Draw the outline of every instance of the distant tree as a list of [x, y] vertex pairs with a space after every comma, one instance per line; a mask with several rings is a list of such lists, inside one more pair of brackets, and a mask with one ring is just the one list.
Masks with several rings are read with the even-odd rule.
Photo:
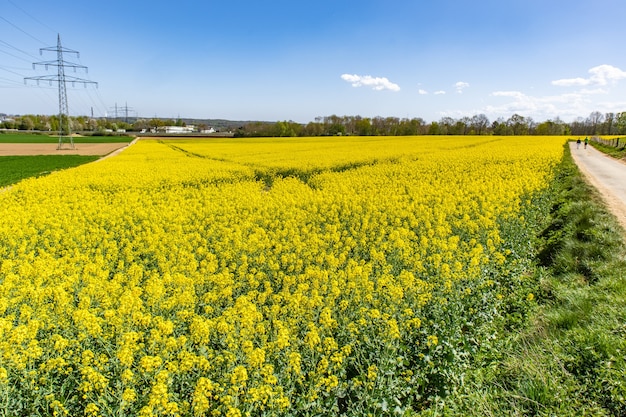
[[20, 120], [19, 129], [22, 130], [33, 130], [35, 125], [35, 123], [32, 117], [30, 116], [22, 116]]
[[412, 119], [402, 119], [400, 122], [399, 134], [404, 136], [419, 135], [423, 133], [421, 129], [424, 129], [424, 120], [420, 118], [414, 118]]
[[131, 130], [136, 131], [148, 130], [152, 128], [153, 127], [157, 127], [153, 124], [150, 123], [153, 121], [146, 119], [137, 119], [132, 125]]
[[4, 121], [0, 123], [0, 128], [9, 129], [15, 129], [16, 127], [16, 123], [15, 119], [10, 119], [12, 120], [4, 120]]
[[330, 115], [332, 116], [324, 117], [323, 121], [324, 127], [324, 133], [322, 134], [329, 135], [343, 135], [347, 132], [342, 118], [336, 115]]
[[581, 136], [584, 135], [588, 134], [587, 131], [587, 127], [586, 120], [581, 117], [577, 117], [574, 121], [570, 123], [571, 133], [573, 135]]
[[439, 122], [439, 134], [443, 135], [447, 135], [454, 134], [454, 127], [456, 123], [455, 119], [451, 117], [442, 117]]
[[463, 117], [457, 121], [457, 125], [460, 132], [459, 134], [466, 135], [470, 133], [471, 129], [471, 118], [467, 117]]
[[440, 126], [438, 122], [432, 122], [429, 127], [428, 130], [428, 135], [438, 135], [442, 134]]
[[385, 135], [389, 135], [396, 136], [399, 134], [400, 123], [400, 119], [396, 117], [386, 117], [384, 120], [384, 127]]
[[494, 135], [504, 136], [505, 135], [509, 135], [509, 127], [504, 119], [500, 118], [497, 119], [497, 120], [492, 123], [492, 131]]
[[480, 114], [472, 117], [470, 122], [472, 129], [476, 135], [481, 135], [487, 133], [487, 129], [489, 125], [489, 120], [486, 115]]
[[95, 131], [97, 128], [98, 123], [96, 119], [91, 118], [88, 120], [87, 129], [91, 131]]
[[557, 117], [554, 121], [548, 120], [544, 122], [538, 124], [535, 129], [535, 134], [540, 135], [564, 135], [571, 134], [571, 131], [568, 125], [564, 123]]
[[294, 137], [299, 135], [302, 128], [301, 125], [292, 121], [278, 121], [274, 126], [274, 134], [271, 136], [286, 137]]
[[618, 134], [626, 134], [626, 112], [621, 112], [616, 114], [615, 124], [615, 128], [616, 128]]
[[157, 118], [152, 118], [148, 123], [148, 124], [151, 129], [155, 129], [157, 130], [161, 127], [162, 127], [169, 125], [164, 120]]
[[611, 112], [605, 113], [603, 127], [601, 130], [601, 134], [610, 135], [614, 134], [613, 133], [613, 126], [615, 122], [615, 114]]
[[454, 124], [449, 132], [449, 134], [454, 135], [466, 135], [469, 130], [469, 118], [462, 118], [458, 120], [457, 120]]
[[529, 124], [528, 120], [524, 117], [518, 114], [514, 114], [507, 120], [507, 124], [510, 129], [513, 135], [527, 135], [529, 132]]
[[359, 118], [355, 123], [355, 134], [356, 134], [360, 136], [368, 136], [372, 134], [372, 127], [371, 120], [368, 118]]
[[[322, 124], [318, 121], [314, 122], [310, 122], [302, 129], [301, 134], [304, 136], [321, 136], [323, 133], [323, 128]], [[316, 120], [318, 119], [317, 117]]]
[[51, 131], [58, 131], [59, 129], [59, 120], [58, 115], [52, 115], [54, 116], [50, 116], [49, 120], [50, 126]]
[[600, 112], [596, 111], [593, 111], [589, 116], [587, 120], [587, 124], [589, 128], [589, 129], [586, 134], [592, 135], [600, 134], [599, 129], [604, 119], [604, 117]]

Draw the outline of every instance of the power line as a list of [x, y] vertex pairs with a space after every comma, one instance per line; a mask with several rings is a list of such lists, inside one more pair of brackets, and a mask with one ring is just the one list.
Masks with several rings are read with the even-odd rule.
[[36, 18], [22, 8], [11, 0], [6, 0], [16, 8], [35, 21], [52, 32], [53, 33], [57, 33], [57, 31], [53, 29], [45, 23]]
[[107, 107], [102, 98], [99, 92], [99, 89], [93, 90], [96, 92], [96, 96], [100, 104], [96, 103], [96, 102], [91, 95], [90, 91], [92, 90], [88, 89], [86, 91], [91, 101], [98, 110], [101, 115], [107, 114], [106, 113], [106, 111]]
[[[4, 40], [0, 40], [0, 53], [27, 62], [32, 62], [38, 58], [28, 52], [23, 50]], [[79, 94], [73, 95], [74, 99], [77, 99], [82, 108], [86, 105], [85, 101], [91, 101], [92, 114], [95, 106], [101, 114], [105, 114], [107, 106], [102, 99], [98, 90], [96, 88], [96, 101], [89, 91], [92, 89], [86, 89], [87, 97], [83, 97]], [[11, 0], [7, 0], [11, 5], [40, 25], [51, 31], [56, 33], [57, 32], [48, 25], [40, 20]], [[72, 63], [64, 62], [65, 67], [70, 67], [74, 69], [84, 69], [87, 73], [87, 67], [82, 64], [78, 51], [64, 50], [64, 53], [76, 54], [77, 61], [80, 65]], [[13, 68], [5, 66], [0, 66], [0, 70], [6, 71], [19, 76], [22, 78], [30, 71], [23, 68]], [[68, 85], [73, 86], [77, 83], [83, 84], [90, 83], [96, 84], [87, 76], [83, 79], [65, 76]], [[37, 81], [38, 86], [41, 81], [47, 82], [50, 85], [58, 82], [56, 76], [50, 76], [46, 77], [29, 77], [29, 79]], [[21, 32], [43, 44], [45, 43], [17, 25], [9, 21], [3, 17], [2, 19]], [[40, 65], [46, 67], [55, 65], [57, 61], [51, 61], [47, 62], [38, 62], [32, 66]], [[27, 60], [12, 51], [16, 51], [32, 59]], [[55, 48], [42, 48], [40, 55], [44, 50], [49, 51], [55, 51]], [[10, 70], [12, 69], [23, 72], [21, 74]]]
[[[99, 101], [99, 102], [102, 106], [101, 109], [98, 103], [94, 100], [90, 93], [89, 89], [86, 90], [88, 96], [91, 101], [92, 105], [92, 114], [94, 105], [100, 112], [100, 114], [104, 114], [106, 115], [107, 110], [107, 106], [104, 102], [100, 94], [99, 89], [94, 90]], [[81, 57], [77, 57], [78, 62], [82, 65], [82, 62], [80, 58]]]
[[23, 58], [18, 56], [2, 50], [0, 50], [0, 52], [1, 52], [7, 55], [11, 56], [15, 58], [26, 62], [31, 62]]
[[[1, 40], [0, 39], [0, 43], [5, 45], [12, 49], [22, 53], [26, 55], [31, 58], [35, 58], [36, 60], [36, 57], [25, 51], [12, 45], [5, 41]], [[29, 62], [29, 61], [23, 58], [10, 54], [5, 51], [1, 51], [16, 58]]]
[[120, 112], [124, 117], [125, 124], [129, 122], [129, 112], [134, 112], [134, 110], [126, 105], [123, 107], [118, 107], [117, 103], [116, 102], [114, 109], [114, 115], [115, 113], [114, 119], [120, 119]]
[[57, 74], [54, 76], [50, 75], [46, 76], [28, 77], [23, 78], [25, 83], [29, 80], [35, 80], [38, 85], [40, 81], [48, 81], [50, 84], [54, 82], [58, 84], [59, 100], [59, 142], [58, 149], [63, 149], [63, 136], [64, 130], [69, 140], [71, 149], [75, 149], [71, 133], [67, 95], [66, 82], [76, 83], [89, 84], [94, 84], [97, 86], [96, 82], [71, 76], [65, 76], [65, 67], [74, 68], [75, 71], [78, 68], [87, 70], [86, 66], [81, 65], [70, 62], [64, 60], [63, 54], [75, 54], [79, 57], [79, 52], [63, 47], [61, 43], [60, 33], [57, 36], [57, 47], [52, 47], [40, 48], [40, 54], [44, 51], [52, 52], [56, 52], [58, 58], [54, 61], [37, 62], [33, 64], [34, 67], [38, 65], [44, 66], [46, 69], [50, 66], [57, 66]]
[[1, 67], [0, 65], [0, 70], [4, 70], [5, 71], [19, 76], [22, 77], [23, 75], [11, 70], [10, 70], [5, 67]]
[[[0, 77], [0, 81], [4, 81], [13, 84], [14, 87], [22, 87], [23, 85], [21, 83], [14, 80], [8, 79], [9, 78]], [[0, 69], [2, 69], [1, 67]]]
[[42, 44], [45, 44], [45, 42], [44, 42], [27, 32], [11, 22], [5, 18], [1, 16], [0, 15], [0, 19], [4, 20], [6, 22], [23, 33], [30, 37], [36, 41]]

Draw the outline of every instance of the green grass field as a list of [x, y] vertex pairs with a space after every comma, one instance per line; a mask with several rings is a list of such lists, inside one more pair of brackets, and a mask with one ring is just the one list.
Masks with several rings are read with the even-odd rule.
[[[101, 156], [57, 155], [39, 155], [35, 156], [8, 156], [0, 157], [0, 188], [17, 182], [26, 178], [46, 175], [53, 171], [74, 167], [79, 165], [97, 160]], [[48, 143], [58, 143], [58, 136], [54, 136], [39, 134], [17, 133], [0, 133], [0, 144], [19, 143], [27, 144]], [[132, 137], [122, 136], [94, 136], [92, 137], [74, 137], [73, 141], [78, 144], [83, 143], [128, 143], [132, 141]]]
[[53, 171], [74, 167], [86, 163], [94, 161], [101, 157], [97, 156], [60, 155], [39, 155], [35, 156], [10, 156], [0, 157], [0, 187], [4, 187], [26, 178], [46, 175]]
[[[59, 136], [38, 134], [12, 133], [0, 134], [0, 143], [58, 143]], [[131, 142], [133, 138], [126, 136], [88, 136], [84, 137], [74, 137], [73, 139], [74, 143], [127, 143]]]

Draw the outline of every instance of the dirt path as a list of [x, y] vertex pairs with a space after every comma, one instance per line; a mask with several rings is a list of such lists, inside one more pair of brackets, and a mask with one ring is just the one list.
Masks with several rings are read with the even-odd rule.
[[127, 148], [136, 143], [139, 139], [140, 138], [136, 138], [128, 144], [124, 144], [124, 146], [118, 148], [112, 152], [93, 162], [98, 162], [117, 155], [123, 151]]
[[57, 150], [58, 144], [54, 143], [43, 144], [21, 143], [17, 144], [13, 143], [0, 143], [0, 156], [56, 155], [107, 155], [119, 149], [127, 146], [127, 143], [83, 143], [75, 144], [75, 149], [71, 150], [69, 149]]
[[621, 225], [626, 231], [626, 163], [607, 156], [601, 152], [590, 146], [585, 149], [582, 143], [578, 149], [576, 142], [570, 142], [570, 148], [574, 160], [586, 178], [599, 192], [612, 213], [617, 217]]

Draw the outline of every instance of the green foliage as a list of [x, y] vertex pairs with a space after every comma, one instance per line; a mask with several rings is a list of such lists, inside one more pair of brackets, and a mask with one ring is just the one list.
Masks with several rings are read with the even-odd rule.
[[31, 177], [37, 177], [48, 174], [53, 171], [74, 167], [79, 165], [97, 160], [99, 156], [60, 155], [59, 155], [40, 155], [36, 156], [10, 156], [0, 157], [0, 188], [17, 182], [23, 179]]
[[[551, 222], [542, 232], [537, 243], [537, 265], [532, 280], [536, 285], [539, 304], [515, 334], [511, 333], [495, 341], [496, 348], [479, 355], [464, 381], [446, 401], [426, 411], [422, 415], [471, 416], [537, 416], [570, 415], [599, 416], [626, 415], [626, 313], [623, 307], [626, 303], [626, 266], [623, 231], [608, 213], [588, 185], [583, 181], [566, 148], [566, 156], [559, 167], [551, 189], [547, 193], [551, 201], [548, 218]], [[509, 315], [508, 320], [518, 321]]]
[[606, 144], [598, 142], [592, 141], [590, 143], [591, 145], [604, 153], [619, 159], [623, 159], [626, 158], [626, 138], [620, 138], [612, 140], [613, 146]]

